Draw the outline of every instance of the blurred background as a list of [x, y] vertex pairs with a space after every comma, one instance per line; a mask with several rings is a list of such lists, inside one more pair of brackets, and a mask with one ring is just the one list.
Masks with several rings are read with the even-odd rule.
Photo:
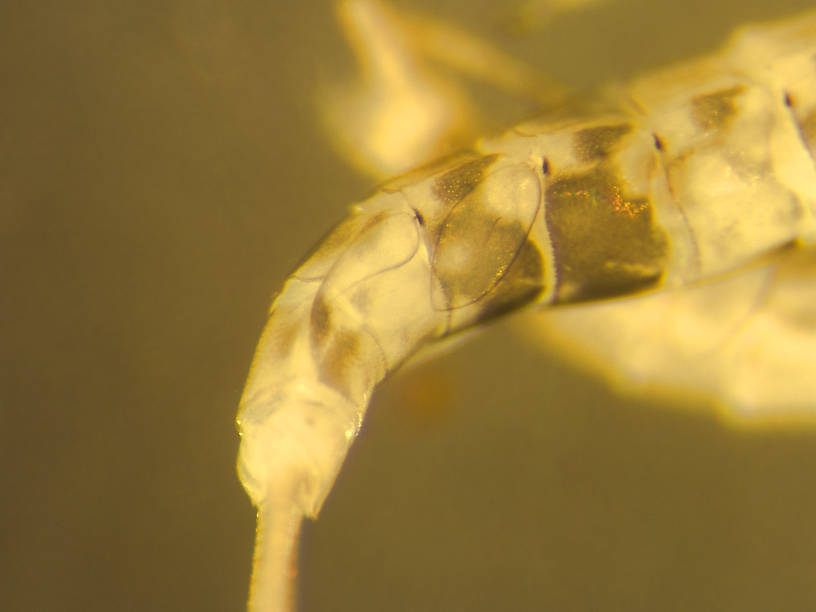
[[[0, 11], [0, 283], [0, 609], [11, 612], [123, 610], [242, 610], [247, 594], [255, 515], [234, 474], [238, 441], [232, 419], [272, 294], [314, 242], [374, 185], [334, 155], [316, 117], [316, 87], [353, 70], [328, 2], [79, 0], [6, 4]], [[502, 323], [450, 354], [393, 377], [375, 396], [369, 417], [319, 520], [305, 526], [300, 570], [302, 610], [808, 610], [816, 608], [815, 430], [738, 431], [725, 426], [707, 406], [672, 406], [620, 398], [551, 355], [521, 344]], [[489, 1], [415, 0], [409, 4], [478, 33], [564, 82], [583, 88], [713, 48], [737, 23], [787, 14], [812, 4], [806, 0], [609, 1], [556, 15], [542, 28], [505, 28], [514, 5]]]

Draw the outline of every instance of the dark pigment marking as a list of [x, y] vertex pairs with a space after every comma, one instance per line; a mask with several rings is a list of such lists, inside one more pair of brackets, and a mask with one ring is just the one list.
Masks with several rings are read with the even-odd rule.
[[515, 310], [524, 304], [534, 301], [545, 288], [543, 258], [538, 248], [533, 242], [528, 240], [524, 244], [505, 275], [497, 285], [481, 300], [483, 307], [477, 318], [476, 323], [485, 322]]
[[311, 341], [314, 346], [320, 346], [325, 343], [331, 331], [332, 326], [330, 309], [322, 294], [318, 293], [313, 302], [310, 315], [310, 323]]
[[499, 155], [493, 154], [469, 161], [445, 173], [435, 180], [433, 187], [433, 194], [440, 200], [448, 204], [454, 204], [460, 201], [473, 191], [483, 180], [485, 170], [491, 166]]
[[631, 196], [622, 192], [617, 179], [608, 172], [597, 168], [588, 172], [559, 179], [548, 187], [546, 195], [546, 218], [554, 254], [557, 280], [556, 302], [576, 302], [629, 294], [646, 289], [659, 281], [663, 273], [668, 251], [668, 243], [665, 233], [654, 223], [652, 206], [647, 198]]
[[801, 135], [813, 159], [816, 159], [816, 108], [814, 108], [803, 118], [801, 122], [798, 122]]
[[495, 286], [504, 276], [526, 240], [528, 229], [517, 221], [507, 221], [489, 214], [481, 214], [477, 211], [465, 211], [446, 224], [438, 242], [433, 263], [433, 268], [445, 296], [445, 308], [455, 309], [477, 302]]
[[442, 310], [451, 310], [464, 307], [478, 302], [496, 286], [505, 276], [526, 242], [540, 206], [538, 200], [523, 203], [518, 209], [506, 216], [506, 211], [490, 202], [480, 190], [476, 190], [453, 206], [441, 222], [432, 253], [431, 264], [438, 286], [432, 290], [432, 300], [435, 308]]
[[696, 124], [705, 131], [711, 131], [725, 128], [737, 113], [737, 107], [734, 100], [744, 92], [744, 86], [738, 85], [733, 87], [708, 94], [697, 96], [691, 99], [691, 115]]
[[350, 386], [354, 377], [350, 374], [355, 374], [359, 366], [360, 342], [359, 334], [348, 332], [338, 332], [333, 338], [319, 362], [320, 377], [322, 381], [336, 389], [349, 398], [353, 397], [353, 391]]
[[619, 125], [603, 126], [583, 129], [575, 133], [573, 137], [573, 144], [577, 157], [583, 162], [599, 161], [608, 157], [622, 137], [629, 133], [632, 129], [631, 124], [617, 124]]

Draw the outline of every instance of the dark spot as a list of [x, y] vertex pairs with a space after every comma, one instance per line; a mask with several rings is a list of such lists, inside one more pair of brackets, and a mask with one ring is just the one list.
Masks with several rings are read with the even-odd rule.
[[545, 156], [542, 160], [541, 168], [544, 175], [549, 175], [550, 171], [550, 165], [549, 161]]
[[694, 97], [691, 101], [691, 114], [694, 121], [705, 131], [709, 131], [726, 127], [737, 113], [735, 99], [744, 92], [744, 86], [738, 85], [733, 87], [712, 93]]
[[489, 215], [473, 214], [465, 221], [454, 219], [446, 228], [452, 230], [441, 235], [435, 253], [433, 264], [435, 273], [445, 295], [445, 307], [451, 309], [460, 308], [480, 300], [504, 275], [526, 239], [528, 228], [515, 221], [506, 221]]
[[288, 356], [291, 352], [298, 335], [299, 325], [289, 322], [285, 324], [278, 322], [275, 333], [269, 336], [265, 349], [278, 356], [282, 359]]
[[642, 290], [659, 281], [663, 274], [668, 252], [668, 243], [665, 233], [654, 221], [652, 206], [648, 198], [628, 194], [622, 191], [619, 179], [606, 171], [596, 169], [586, 173], [563, 178], [552, 183], [546, 193], [546, 219], [554, 254], [557, 282], [556, 301], [561, 303], [585, 301], [629, 294]]
[[353, 392], [352, 386], [353, 376], [359, 366], [360, 343], [359, 334], [348, 332], [339, 332], [333, 338], [319, 363], [320, 377], [322, 381], [336, 389], [348, 397], [353, 397]]
[[789, 108], [793, 107], [794, 105], [793, 99], [788, 91], [784, 91], [784, 104]]
[[525, 304], [535, 300], [544, 288], [544, 273], [543, 258], [539, 248], [529, 239], [522, 247], [505, 275], [490, 293], [483, 300], [484, 306], [477, 319], [477, 323], [485, 322], [514, 310]]
[[497, 159], [498, 155], [492, 154], [475, 159], [464, 163], [438, 177], [433, 185], [433, 194], [440, 200], [448, 204], [454, 204], [460, 201], [475, 189], [483, 179], [485, 170]]
[[655, 149], [659, 151], [664, 151], [664, 145], [660, 137], [655, 133], [654, 135], [653, 133], [653, 141]]
[[587, 162], [605, 159], [614, 149], [620, 139], [632, 130], [632, 126], [628, 123], [608, 126], [601, 126], [580, 130], [574, 134], [573, 139], [576, 154], [580, 160]]
[[797, 121], [801, 136], [806, 145], [807, 146], [812, 158], [816, 160], [816, 107], [800, 120], [802, 121]]
[[351, 291], [347, 293], [349, 302], [359, 312], [367, 312], [370, 307], [371, 295], [371, 290], [367, 285], [363, 284], [355, 288]]
[[[524, 245], [540, 206], [540, 198], [536, 197], [514, 202], [515, 209], [511, 214], [503, 215], [477, 192], [452, 207], [444, 219], [433, 250], [432, 265], [434, 275], [439, 284], [433, 291], [432, 300], [435, 308], [452, 310], [478, 302], [500, 282]], [[505, 194], [509, 199], [513, 194]]]
[[423, 215], [416, 209], [414, 209], [415, 216], [420, 226], [424, 226], [425, 223]]
[[319, 346], [325, 342], [331, 332], [331, 317], [330, 308], [320, 292], [315, 298], [311, 308], [310, 319], [310, 326], [312, 343]]
[[466, 151], [453, 155], [439, 158], [415, 168], [393, 178], [389, 181], [380, 186], [381, 190], [390, 193], [402, 190], [406, 187], [430, 178], [438, 176], [467, 162], [483, 157], [473, 152]]

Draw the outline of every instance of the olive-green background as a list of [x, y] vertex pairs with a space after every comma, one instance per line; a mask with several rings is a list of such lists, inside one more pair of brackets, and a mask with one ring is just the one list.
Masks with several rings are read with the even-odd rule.
[[[255, 515], [234, 474], [234, 411], [271, 296], [304, 252], [372, 185], [335, 157], [315, 118], [314, 89], [351, 67], [327, 2], [145, 0], [4, 3], [0, 11], [0, 610], [4, 611], [240, 610], [245, 603]], [[816, 610], [816, 431], [737, 432], [723, 425], [710, 410], [679, 411], [618, 397], [548, 355], [523, 346], [501, 325], [451, 354], [391, 380], [375, 398], [366, 425], [318, 522], [307, 525], [300, 557], [303, 611], [424, 610]], [[789, 12], [809, 1], [617, 2], [558, 18], [545, 33], [513, 38], [492, 27], [506, 16], [497, 3], [438, 0], [414, 3], [486, 36], [559, 78], [582, 87], [710, 48], [737, 22]]]

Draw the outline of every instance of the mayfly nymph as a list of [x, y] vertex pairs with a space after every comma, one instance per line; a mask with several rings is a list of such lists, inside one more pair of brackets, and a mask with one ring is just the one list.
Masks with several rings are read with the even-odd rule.
[[682, 288], [747, 265], [786, 246], [800, 251], [812, 269], [816, 230], [816, 13], [785, 21], [740, 29], [719, 54], [637, 78], [621, 89], [616, 107], [600, 114], [523, 123], [498, 138], [480, 141], [473, 149], [400, 176], [357, 205], [290, 277], [273, 303], [237, 414], [241, 438], [238, 468], [241, 480], [259, 511], [251, 610], [289, 610], [292, 596], [289, 569], [301, 518], [316, 517], [356, 436], [375, 386], [421, 348], [524, 307], [563, 307], [664, 289]]

